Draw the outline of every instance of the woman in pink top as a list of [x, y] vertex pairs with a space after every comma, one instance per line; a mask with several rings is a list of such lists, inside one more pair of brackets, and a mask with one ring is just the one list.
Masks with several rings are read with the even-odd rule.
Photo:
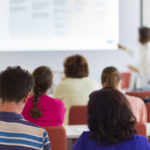
[[48, 89], [50, 88], [52, 84], [52, 80], [53, 76], [52, 72], [49, 67], [44, 66], [42, 66], [38, 68], [33, 72], [34, 82], [35, 82], [33, 90], [34, 95], [33, 96], [29, 98], [23, 111], [22, 114], [26, 120], [38, 125], [42, 127], [51, 126], [61, 126], [63, 123], [66, 109], [65, 108], [63, 101], [59, 99], [50, 97], [47, 94]]
[[[108, 67], [104, 69], [101, 76], [101, 82], [103, 86], [104, 87], [108, 86], [112, 86], [114, 88], [119, 90], [120, 92], [121, 90], [121, 88], [123, 84], [123, 82], [120, 72], [114, 67]], [[133, 113], [137, 120], [137, 122], [147, 122], [147, 110], [145, 105], [143, 101], [139, 98], [126, 95], [125, 95], [129, 103], [130, 103], [130, 107]]]

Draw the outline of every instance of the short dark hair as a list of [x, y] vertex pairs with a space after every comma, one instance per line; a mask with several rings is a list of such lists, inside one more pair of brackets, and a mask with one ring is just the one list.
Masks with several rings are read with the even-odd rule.
[[79, 55], [75, 55], [71, 56], [67, 58], [66, 59], [64, 63], [64, 68], [65, 68], [64, 72], [66, 76], [67, 77], [76, 78], [80, 78], [87, 77], [89, 74], [88, 64], [87, 61], [83, 56]]
[[33, 90], [34, 94], [33, 103], [34, 104], [32, 110], [31, 108], [30, 113], [33, 119], [34, 117], [35, 119], [41, 117], [43, 113], [37, 108], [37, 105], [40, 99], [40, 97], [41, 95], [46, 93], [49, 88], [51, 87], [53, 78], [53, 74], [50, 68], [46, 66], [42, 66], [37, 68], [36, 68], [33, 73], [34, 81], [35, 82], [34, 85]]
[[2, 98], [3, 104], [6, 101], [10, 102], [14, 102], [18, 103], [19, 102], [32, 90], [33, 84], [34, 81], [32, 76], [27, 70], [23, 70], [21, 67], [17, 66], [18, 67], [9, 67], [5, 70], [0, 73], [0, 97]]
[[143, 27], [139, 28], [139, 36], [140, 34], [139, 41], [140, 43], [145, 44], [150, 41], [150, 29], [146, 27]]
[[131, 138], [134, 138], [134, 134], [138, 133], [137, 132], [135, 128], [136, 123], [136, 119], [133, 114], [130, 108], [130, 106], [127, 100], [123, 94], [117, 90], [109, 87], [106, 87], [101, 90], [93, 92], [90, 96], [90, 99], [88, 103], [88, 126], [91, 132], [89, 137], [92, 141], [95, 138], [97, 138], [100, 145], [103, 145], [103, 141], [107, 142], [108, 145], [114, 145], [119, 144]]

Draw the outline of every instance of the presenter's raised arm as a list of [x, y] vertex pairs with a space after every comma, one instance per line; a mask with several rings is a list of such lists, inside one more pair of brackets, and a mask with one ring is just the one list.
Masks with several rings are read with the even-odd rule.
[[118, 46], [120, 49], [127, 50], [127, 48], [120, 44], [118, 44]]

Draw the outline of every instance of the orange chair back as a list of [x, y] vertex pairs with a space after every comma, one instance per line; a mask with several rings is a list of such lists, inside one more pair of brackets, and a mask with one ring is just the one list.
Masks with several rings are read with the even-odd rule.
[[53, 127], [44, 127], [44, 128], [47, 132], [49, 136], [51, 147], [52, 150], [67, 150], [67, 142], [66, 131], [64, 127], [62, 126], [57, 126]]
[[150, 102], [148, 102], [147, 104], [146, 102], [147, 112], [147, 122], [150, 122]]
[[87, 106], [73, 106], [70, 108], [69, 121], [69, 125], [82, 125], [87, 124]]
[[149, 97], [150, 97], [150, 91], [134, 91], [132, 92], [128, 92], [125, 94], [132, 96], [138, 97], [143, 99]]
[[130, 83], [131, 73], [121, 73], [121, 75], [124, 81], [124, 85], [123, 85], [122, 89], [128, 89], [130, 85]]
[[147, 131], [146, 124], [142, 122], [138, 122], [136, 126], [138, 136], [139, 135], [141, 135], [146, 137], [147, 139]]

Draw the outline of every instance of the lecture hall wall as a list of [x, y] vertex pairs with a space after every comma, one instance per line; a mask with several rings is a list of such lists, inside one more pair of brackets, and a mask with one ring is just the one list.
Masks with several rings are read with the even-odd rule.
[[[129, 56], [126, 52], [119, 50], [115, 50], [117, 51], [64, 51], [62, 52], [56, 51], [42, 52], [44, 51], [36, 52], [1, 52], [0, 55], [0, 70], [2, 70], [9, 66], [19, 65], [24, 68], [30, 70], [28, 71], [32, 71], [37, 67], [41, 65], [46, 65], [50, 67], [53, 71], [63, 71], [63, 60], [68, 56], [74, 54], [81, 54], [86, 57], [89, 63], [90, 75], [90, 77], [100, 82], [100, 74], [104, 67], [109, 66], [114, 66], [118, 68], [121, 72], [125, 72], [129, 71], [126, 66], [129, 64], [133, 64], [133, 60], [131, 56]], [[137, 30], [140, 25], [140, 0], [120, 0], [120, 23], [121, 21], [120, 28], [120, 42], [125, 45], [127, 46], [138, 47], [137, 36]]]

